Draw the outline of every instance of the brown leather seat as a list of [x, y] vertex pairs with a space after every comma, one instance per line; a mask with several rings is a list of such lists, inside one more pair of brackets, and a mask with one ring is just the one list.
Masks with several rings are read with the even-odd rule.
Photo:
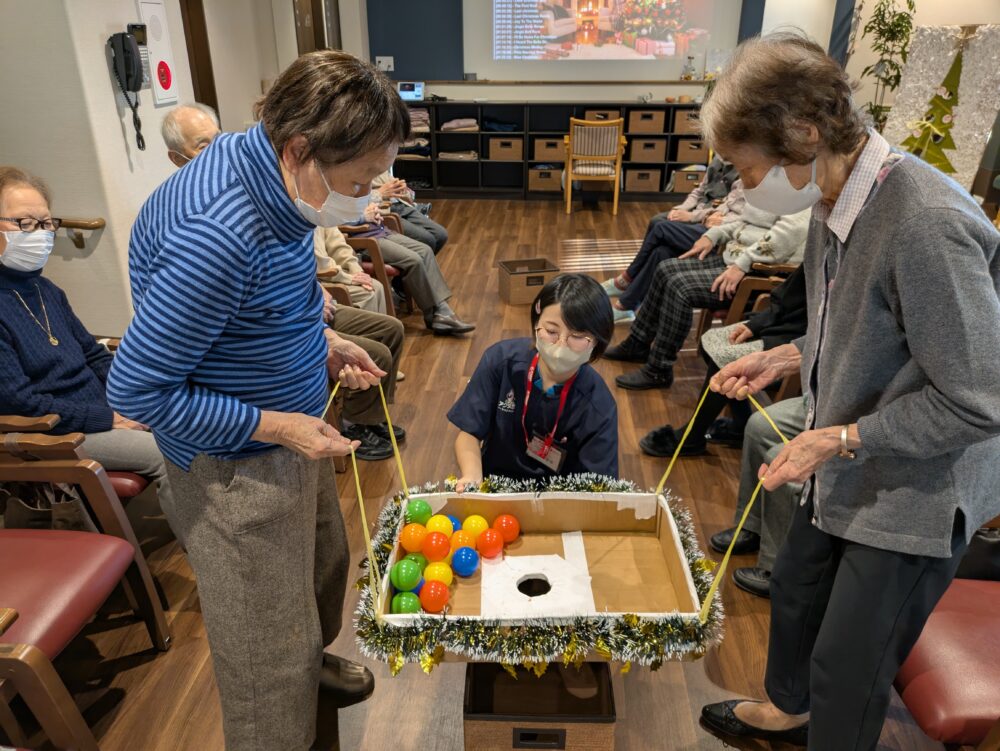
[[138, 496], [147, 487], [149, 483], [147, 479], [137, 474], [129, 472], [122, 472], [108, 471], [107, 475], [116, 494], [121, 500], [130, 499]]
[[983, 740], [1000, 716], [1000, 582], [955, 579], [933, 611], [917, 643], [897, 675], [895, 686], [920, 728], [931, 738], [947, 744], [976, 744]]
[[58, 655], [89, 621], [121, 580], [133, 560], [135, 551], [127, 541], [110, 535], [50, 530], [0, 530], [0, 605], [17, 610], [19, 617], [0, 639], [4, 643], [34, 645], [50, 659]]

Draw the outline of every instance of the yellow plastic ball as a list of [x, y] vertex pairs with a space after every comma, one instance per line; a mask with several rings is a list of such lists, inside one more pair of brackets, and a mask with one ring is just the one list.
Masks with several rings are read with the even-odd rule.
[[438, 514], [431, 517], [426, 524], [426, 529], [430, 532], [439, 532], [450, 538], [453, 533], [453, 525], [450, 519], [444, 515]]
[[463, 530], [470, 533], [477, 539], [482, 532], [489, 528], [489, 524], [483, 516], [479, 515], [471, 515], [466, 518], [463, 524]]
[[438, 581], [442, 583], [446, 586], [450, 586], [453, 581], [453, 573], [451, 568], [443, 562], [436, 562], [428, 565], [424, 571], [424, 577], [425, 581]]

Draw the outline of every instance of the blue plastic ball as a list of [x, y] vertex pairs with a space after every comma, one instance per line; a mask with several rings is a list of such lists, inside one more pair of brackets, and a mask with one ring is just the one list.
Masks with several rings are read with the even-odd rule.
[[454, 553], [452, 559], [452, 567], [455, 573], [462, 577], [468, 577], [474, 574], [479, 565], [479, 555], [475, 550], [469, 547], [460, 547]]
[[453, 532], [458, 531], [462, 529], [462, 524], [460, 520], [457, 516], [453, 515], [447, 515], [447, 517], [452, 523], [453, 528]]
[[416, 587], [412, 590], [411, 590], [413, 594], [419, 596], [420, 592], [425, 584], [425, 578], [421, 577]]

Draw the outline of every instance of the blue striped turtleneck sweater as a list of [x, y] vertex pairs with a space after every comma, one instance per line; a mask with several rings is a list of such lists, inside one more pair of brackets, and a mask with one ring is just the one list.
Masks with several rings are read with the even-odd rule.
[[130, 278], [135, 315], [117, 352], [108, 382], [108, 401], [125, 416], [150, 426], [164, 456], [185, 470], [199, 452], [222, 458], [241, 458], [261, 453], [275, 447], [250, 440], [264, 410], [321, 415], [328, 389], [321, 292], [315, 278], [312, 226], [302, 218], [285, 191], [276, 155], [261, 124], [242, 134], [221, 134], [202, 154], [168, 179], [146, 201], [133, 227], [129, 251]]

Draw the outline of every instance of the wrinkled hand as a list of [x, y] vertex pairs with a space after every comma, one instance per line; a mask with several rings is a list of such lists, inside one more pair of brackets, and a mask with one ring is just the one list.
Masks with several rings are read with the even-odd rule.
[[704, 226], [709, 228], [721, 225], [723, 222], [723, 214], [720, 212], [713, 212], [706, 217], [703, 221]]
[[754, 335], [751, 329], [744, 323], [738, 323], [731, 328], [728, 337], [729, 344], [739, 344], [748, 341], [753, 338]]
[[818, 467], [838, 454], [840, 447], [839, 429], [835, 428], [804, 431], [786, 444], [770, 465], [764, 464], [759, 468], [758, 477], [763, 479], [763, 487], [769, 492], [789, 483], [803, 483], [815, 473]]
[[352, 449], [361, 446], [359, 441], [351, 442], [324, 420], [301, 413], [285, 413], [266, 411], [261, 413], [261, 422], [251, 438], [256, 441], [282, 445], [312, 460], [329, 457], [350, 455]]
[[697, 256], [700, 260], [704, 260], [712, 251], [714, 247], [713, 241], [706, 236], [702, 236], [694, 243], [690, 250], [678, 257], [681, 259], [685, 259]]
[[378, 204], [374, 203], [369, 203], [366, 207], [363, 215], [364, 219], [367, 223], [381, 225], [383, 222], [383, 218]]
[[112, 429], [132, 430], [143, 431], [149, 431], [149, 427], [141, 423], [129, 419], [114, 411], [113, 416], [113, 420]]
[[712, 377], [709, 385], [712, 390], [732, 399], [745, 399], [748, 393], [755, 394], [774, 382], [798, 369], [801, 362], [801, 355], [794, 345], [790, 344], [745, 356], [725, 366]]
[[360, 286], [367, 290], [371, 291], [373, 288], [373, 280], [371, 276], [364, 272], [358, 272], [351, 277], [351, 280], [354, 285]]
[[463, 493], [467, 491], [474, 492], [478, 489], [482, 481], [482, 478], [470, 477], [466, 476], [461, 478], [457, 481], [456, 490], [459, 493]]
[[745, 272], [735, 265], [732, 265], [716, 278], [709, 290], [713, 293], [718, 292], [719, 300], [731, 299], [735, 293], [740, 282], [746, 276]]
[[668, 214], [668, 219], [672, 221], [685, 222], [689, 222], [693, 221], [693, 214], [689, 211], [681, 209], [673, 209]]
[[386, 183], [380, 187], [380, 193], [387, 198], [407, 198], [410, 192], [405, 181], [401, 179], [397, 178], [392, 181]]
[[379, 383], [387, 374], [379, 368], [365, 351], [359, 345], [339, 337], [333, 332], [328, 329], [326, 333], [328, 341], [329, 351], [327, 362], [327, 367], [330, 377], [339, 381], [344, 387], [354, 390], [365, 390]]

